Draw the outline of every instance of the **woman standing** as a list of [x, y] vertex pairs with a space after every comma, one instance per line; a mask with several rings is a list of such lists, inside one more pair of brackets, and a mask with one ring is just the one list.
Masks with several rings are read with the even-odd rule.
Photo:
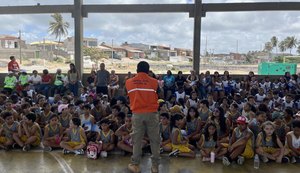
[[78, 96], [79, 80], [80, 80], [78, 72], [76, 69], [75, 65], [72, 62], [70, 65], [70, 70], [68, 72], [69, 89], [74, 95], [76, 97]]

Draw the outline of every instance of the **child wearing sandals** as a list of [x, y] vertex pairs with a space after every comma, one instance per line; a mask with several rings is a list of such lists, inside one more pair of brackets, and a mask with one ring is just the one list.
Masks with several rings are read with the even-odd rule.
[[172, 152], [168, 155], [171, 156], [176, 156], [189, 157], [194, 158], [195, 156], [195, 152], [192, 150], [195, 148], [191, 145], [189, 143], [188, 139], [184, 137], [183, 136], [181, 133], [181, 129], [183, 129], [184, 123], [182, 115], [178, 114], [174, 114], [171, 118], [171, 122], [170, 124], [172, 133], [171, 137], [172, 143]]
[[244, 163], [245, 158], [249, 159], [253, 158], [254, 154], [253, 145], [254, 140], [254, 136], [251, 130], [247, 127], [248, 123], [248, 119], [244, 116], [240, 116], [237, 120], [238, 127], [236, 127], [233, 131], [231, 139], [229, 143], [228, 149], [228, 153], [223, 158], [223, 163], [226, 167], [230, 165], [232, 161], [237, 161], [238, 164], [241, 165]]
[[262, 128], [263, 130], [258, 135], [256, 142], [256, 153], [260, 156], [261, 156], [263, 162], [266, 163], [270, 160], [276, 161], [278, 163], [284, 162], [288, 162], [289, 161], [287, 157], [283, 157], [285, 153], [285, 148], [278, 137], [275, 132], [275, 126], [272, 122], [268, 121], [267, 121], [263, 124]]
[[227, 149], [220, 146], [219, 147], [218, 140], [218, 136], [217, 127], [215, 123], [211, 122], [205, 126], [204, 131], [198, 143], [198, 147], [200, 150], [202, 158], [202, 161], [211, 161], [211, 156], [213, 152], [216, 155], [212, 157], [218, 158], [222, 157], [227, 151]]
[[66, 154], [72, 152], [76, 154], [76, 155], [80, 155], [84, 154], [84, 150], [83, 149], [86, 145], [87, 138], [86, 137], [84, 130], [81, 126], [81, 120], [78, 118], [72, 118], [72, 119], [70, 122], [70, 128], [68, 132], [68, 138], [69, 138], [67, 142], [64, 141], [60, 143], [60, 145], [63, 149], [63, 153]]

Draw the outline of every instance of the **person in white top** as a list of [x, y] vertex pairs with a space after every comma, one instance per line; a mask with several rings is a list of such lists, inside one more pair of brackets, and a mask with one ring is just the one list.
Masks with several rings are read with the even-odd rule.
[[[299, 159], [300, 155], [300, 120], [296, 120], [292, 122], [293, 129], [294, 130], [286, 134], [287, 142], [287, 146], [290, 151], [290, 156], [292, 156], [291, 163], [296, 163], [296, 158]], [[300, 113], [299, 111], [296, 115], [299, 114], [300, 116]]]
[[29, 78], [29, 82], [31, 85], [31, 89], [35, 89], [34, 90], [38, 88], [42, 80], [41, 76], [38, 74], [37, 70], [33, 70], [32, 74]]
[[258, 92], [255, 96], [255, 98], [256, 102], [261, 103], [262, 103], [263, 99], [267, 96], [264, 94], [264, 89], [263, 88], [259, 88]]

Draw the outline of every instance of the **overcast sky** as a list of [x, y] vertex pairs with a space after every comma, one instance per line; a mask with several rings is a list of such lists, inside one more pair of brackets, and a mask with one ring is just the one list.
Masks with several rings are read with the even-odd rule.
[[[244, 53], [255, 50], [261, 50], [265, 42], [269, 41], [272, 36], [276, 36], [281, 40], [288, 36], [296, 36], [300, 41], [300, 11], [298, 12], [251, 12], [219, 13], [209, 13], [203, 18], [202, 27], [201, 53], [205, 51], [207, 37], [207, 50], [216, 53], [223, 53], [236, 52], [238, 43], [238, 51]], [[188, 14], [89, 14], [89, 17], [84, 19], [84, 37], [94, 37], [98, 38], [99, 42], [106, 42], [111, 43], [112, 38], [116, 44], [120, 44], [124, 42], [135, 43], [140, 42], [150, 44], [172, 45], [170, 47], [192, 48], [193, 42], [193, 19], [189, 18]], [[50, 19], [51, 20], [50, 14], [44, 14], [42, 15], [4, 15], [0, 16], [0, 24], [1, 22], [0, 34], [9, 34], [17, 36], [20, 29], [24, 40], [28, 43], [35, 41], [41, 41], [43, 38], [52, 40], [56, 39], [47, 33]], [[0, 0], [0, 6], [33, 5], [40, 3], [41, 5], [58, 4], [72, 4], [73, 0], [44, 0]], [[83, 0], [86, 4], [125, 3], [193, 3], [193, 0]], [[233, 2], [280, 2], [277, 0], [203, 0], [204, 3]], [[64, 19], [70, 23], [69, 36], [73, 36], [74, 32], [73, 27], [74, 23], [70, 14], [63, 14]]]

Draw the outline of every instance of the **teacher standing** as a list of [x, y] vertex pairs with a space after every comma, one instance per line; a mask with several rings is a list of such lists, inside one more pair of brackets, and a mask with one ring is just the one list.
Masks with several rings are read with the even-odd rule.
[[127, 168], [132, 172], [136, 173], [141, 171], [139, 166], [142, 154], [142, 140], [146, 132], [150, 140], [151, 149], [152, 155], [152, 162], [151, 173], [158, 173], [158, 168], [160, 153], [160, 143], [159, 126], [158, 103], [158, 97], [157, 93], [158, 89], [158, 84], [157, 80], [149, 76], [148, 74], [150, 66], [146, 61], [140, 61], [137, 66], [137, 75], [134, 77], [126, 81], [126, 87], [130, 101], [130, 107], [132, 111], [133, 115], [132, 119], [133, 129], [132, 135], [133, 143], [133, 153], [131, 161]]

